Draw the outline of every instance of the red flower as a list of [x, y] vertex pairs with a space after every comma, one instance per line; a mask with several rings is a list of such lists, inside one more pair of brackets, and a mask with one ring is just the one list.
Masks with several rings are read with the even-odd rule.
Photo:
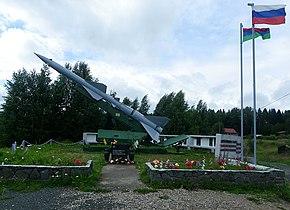
[[249, 170], [251, 168], [247, 165], [245, 165], [244, 167], [243, 165], [243, 170]]
[[173, 165], [169, 162], [167, 162], [166, 165], [167, 168], [171, 168], [172, 166]]
[[193, 163], [191, 161], [187, 161], [186, 164], [187, 168], [192, 168]]
[[250, 167], [252, 166], [245, 165], [243, 168], [243, 170], [256, 170], [256, 168], [254, 167]]
[[82, 165], [84, 163], [79, 159], [74, 159], [74, 163], [77, 165]]

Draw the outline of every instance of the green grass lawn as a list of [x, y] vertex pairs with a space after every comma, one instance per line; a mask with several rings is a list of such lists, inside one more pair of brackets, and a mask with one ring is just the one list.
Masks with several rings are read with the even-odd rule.
[[101, 175], [101, 170], [105, 163], [102, 152], [97, 153], [95, 152], [83, 152], [83, 148], [82, 145], [66, 146], [56, 144], [42, 146], [33, 146], [26, 150], [23, 148], [18, 148], [15, 152], [11, 153], [11, 148], [0, 148], [0, 164], [30, 165], [64, 166], [67, 165], [76, 165], [74, 161], [76, 159], [80, 159], [83, 163], [84, 166], [88, 160], [93, 160], [94, 167], [93, 168], [93, 173], [89, 175], [84, 175], [73, 177], [69, 179], [65, 178], [61, 178], [53, 179], [49, 181], [39, 181], [29, 180], [25, 181], [19, 180], [0, 180], [0, 199], [4, 194], [5, 190], [10, 189], [21, 191], [31, 191], [43, 188], [44, 187], [65, 186], [72, 187], [84, 191], [94, 191], [96, 184], [99, 180]]
[[22, 147], [17, 148], [15, 152], [11, 152], [11, 148], [4, 148], [0, 149], [0, 164], [4, 164], [27, 165], [45, 165], [49, 166], [52, 165], [59, 166], [64, 165], [62, 166], [69, 165], [76, 165], [74, 161], [76, 159], [82, 160], [84, 166], [88, 160], [95, 158], [96, 154], [94, 153], [84, 153], [81, 145], [66, 146], [55, 144], [48, 144], [43, 146], [33, 146], [24, 148]]

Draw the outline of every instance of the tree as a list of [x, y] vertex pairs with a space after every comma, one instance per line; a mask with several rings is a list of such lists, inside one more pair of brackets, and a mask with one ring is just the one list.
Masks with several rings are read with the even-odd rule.
[[51, 86], [51, 82], [50, 73], [48, 68], [45, 64], [41, 69], [39, 74], [31, 74], [36, 77], [32, 79], [32, 84], [34, 80], [35, 85], [32, 94], [32, 105], [33, 109], [30, 114], [33, 116], [32, 121], [32, 138], [37, 142], [43, 142], [48, 140], [53, 132], [51, 129], [51, 121], [53, 120], [51, 111], [52, 101]]
[[226, 115], [226, 120], [225, 118], [224, 126], [228, 128], [228, 127], [233, 128], [237, 131], [239, 132], [240, 131], [241, 117], [241, 113], [240, 109], [236, 108], [232, 108], [234, 109], [229, 110]]
[[0, 147], [6, 146], [5, 145], [5, 141], [4, 128], [4, 124], [3, 111], [0, 111]]
[[[83, 94], [84, 93], [86, 94], [85, 90], [77, 84], [68, 79], [62, 75], [60, 75], [54, 84], [53, 92], [56, 105], [54, 111], [55, 117], [57, 121], [55, 129], [57, 130], [57, 138], [63, 139], [66, 138], [71, 139], [77, 141], [82, 138], [82, 133], [85, 132], [92, 131], [96, 132], [100, 127], [104, 127], [106, 122], [105, 117], [103, 113], [96, 104]], [[90, 73], [90, 68], [86, 63], [82, 62], [77, 62], [72, 68], [70, 64], [66, 64], [66, 68], [73, 71], [73, 72], [89, 82], [97, 82], [97, 79], [93, 79]]]
[[131, 108], [134, 108], [132, 109], [137, 110], [138, 109], [140, 104], [137, 97], [132, 101]]
[[9, 79], [5, 85], [7, 92], [7, 96], [4, 97], [3, 111], [4, 123], [5, 132], [7, 135], [7, 143], [11, 144], [16, 139], [23, 137], [25, 138], [28, 137], [27, 130], [29, 129], [27, 126], [24, 118], [26, 118], [28, 113], [25, 107], [29, 102], [29, 90], [30, 92], [29, 83], [29, 76], [28, 72], [24, 69], [23, 69], [13, 73], [11, 82]]
[[180, 134], [185, 133], [188, 127], [185, 123], [186, 121], [186, 114], [188, 110], [188, 105], [186, 101], [185, 103], [185, 97], [184, 92], [180, 91], [176, 94], [173, 92], [168, 95], [164, 95], [156, 106], [156, 108], [154, 111], [154, 115], [165, 116], [169, 118], [170, 120], [166, 127], [165, 128], [164, 133], [169, 134]]
[[285, 110], [284, 117], [285, 120], [284, 127], [285, 125], [284, 130], [288, 133], [290, 133], [290, 110], [286, 111]]
[[132, 101], [127, 97], [126, 96], [123, 100], [123, 104], [128, 105], [126, 106], [131, 106], [132, 105]]
[[198, 134], [202, 134], [204, 135], [206, 134], [210, 134], [211, 130], [212, 130], [209, 125], [209, 118], [207, 112], [207, 104], [201, 100], [200, 100], [197, 105], [196, 107], [197, 115], [197, 120], [196, 122], [199, 128]]
[[150, 107], [148, 97], [148, 95], [146, 95], [142, 98], [141, 103], [139, 107], [138, 111], [144, 115], [148, 115], [148, 114]]
[[20, 70], [12, 75], [12, 80], [7, 82], [5, 86], [7, 90], [7, 96], [3, 98], [5, 101], [3, 105], [3, 113], [5, 129], [5, 133], [7, 137], [7, 143], [10, 143], [16, 140], [21, 140], [25, 139], [34, 143], [38, 143], [47, 138], [51, 132], [49, 120], [50, 113], [51, 99], [50, 82], [51, 82], [49, 70], [45, 65], [38, 74], [34, 70], [29, 73], [24, 69]]
[[188, 128], [186, 129], [186, 133], [189, 134], [198, 134], [199, 132], [199, 126], [197, 122], [197, 114], [198, 114], [194, 106], [193, 106], [186, 112], [186, 116], [185, 120]]
[[[65, 77], [61, 75], [52, 83], [50, 77], [50, 72], [45, 64], [38, 74], [35, 70], [28, 72], [25, 68], [13, 73], [12, 78], [5, 86], [7, 90], [7, 94], [4, 98], [4, 102], [2, 106], [3, 110], [0, 114], [0, 145], [10, 145], [15, 140], [20, 141], [24, 139], [34, 143], [41, 143], [51, 138], [60, 140], [64, 139], [79, 140], [82, 138], [82, 133], [88, 131], [96, 131], [100, 128], [125, 130], [129, 128], [121, 122], [116, 121], [104, 111], [100, 110], [98, 106], [102, 107], [103, 103], [94, 99], [81, 87]], [[154, 115], [168, 117], [170, 120], [165, 128], [164, 133], [169, 134], [201, 134], [206, 135], [210, 134], [221, 133], [224, 127], [232, 127], [239, 131], [240, 127], [240, 109], [236, 108], [227, 111], [223, 110], [216, 111], [207, 108], [206, 102], [199, 100], [196, 106], [189, 106], [185, 99], [185, 95], [181, 90], [177, 93], [165, 94], [158, 102], [154, 111]], [[283, 130], [290, 132], [290, 110], [283, 112], [279, 110], [271, 109], [264, 109], [263, 111], [259, 109], [257, 113], [257, 130], [259, 134], [268, 135], [273, 134]], [[91, 83], [99, 81], [91, 76], [90, 69], [86, 63], [82, 62], [78, 62], [73, 66], [66, 64], [67, 68]], [[132, 101], [127, 97], [123, 98], [123, 103], [137, 110], [146, 116], [149, 112], [150, 106], [148, 100], [148, 95], [144, 95], [140, 104], [137, 97]], [[244, 135], [252, 134], [253, 124], [253, 111], [251, 107], [246, 107], [244, 110]], [[119, 100], [116, 92], [110, 90], [110, 95]], [[89, 96], [85, 97], [82, 93]]]
[[175, 93], [173, 92], [168, 95], [166, 93], [159, 101], [156, 106], [155, 110], [154, 111], [154, 115], [161, 116], [167, 116], [167, 113], [169, 113], [171, 108], [170, 105], [172, 103], [174, 96], [175, 98]]
[[252, 134], [253, 128], [253, 109], [250, 107], [245, 107], [243, 112], [244, 114], [244, 134], [247, 135]]
[[226, 113], [224, 109], [222, 111], [221, 109], [217, 111], [216, 114], [216, 121], [214, 125], [215, 125], [215, 130], [216, 132], [214, 133], [222, 133], [224, 129], [224, 124], [226, 117]]

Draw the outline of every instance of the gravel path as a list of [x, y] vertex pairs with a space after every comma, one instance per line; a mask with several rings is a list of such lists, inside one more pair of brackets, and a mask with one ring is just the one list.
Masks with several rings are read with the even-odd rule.
[[108, 164], [102, 168], [102, 176], [100, 182], [97, 187], [99, 188], [111, 190], [116, 191], [127, 191], [137, 189], [144, 188], [147, 186], [139, 180], [139, 175], [137, 170], [135, 166], [134, 165], [130, 165], [118, 164], [119, 165]]
[[283, 201], [269, 202], [262, 201], [248, 195], [241, 195], [231, 194], [224, 192], [211, 191], [207, 190], [188, 191], [183, 189], [169, 190], [158, 190], [158, 192], [142, 194], [131, 191], [121, 192], [123, 191], [112, 191], [108, 193], [94, 193], [80, 192], [72, 189], [64, 188], [47, 188], [39, 191], [22, 194], [23, 193], [12, 193], [14, 197], [6, 200], [0, 200], [0, 209], [22, 210], [39, 209], [37, 210], [70, 209], [83, 209], [87, 210], [92, 209], [170, 209], [254, 209], [268, 210], [283, 209], [290, 209], [290, 204]]

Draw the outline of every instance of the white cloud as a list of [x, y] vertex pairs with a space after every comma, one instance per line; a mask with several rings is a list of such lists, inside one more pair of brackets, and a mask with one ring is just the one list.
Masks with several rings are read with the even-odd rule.
[[[220, 109], [229, 109], [240, 106], [240, 97], [239, 23], [243, 22], [246, 28], [250, 25], [250, 9], [245, 2], [233, 2], [229, 0], [217, 1], [212, 0], [182, 1], [173, 0], [169, 1], [158, 1], [150, 0], [146, 1], [120, 0], [93, 1], [85, 0], [62, 0], [56, 1], [42, 0], [12, 1], [1, 1], [0, 24], [0, 79], [9, 79], [13, 72], [23, 67], [29, 69], [39, 69], [43, 64], [32, 52], [40, 53], [62, 64], [68, 62], [87, 61], [94, 76], [107, 85], [109, 90], [114, 90], [122, 98], [126, 96], [140, 99], [147, 93], [153, 108], [163, 95], [182, 90], [186, 93], [186, 99], [191, 103], [196, 104], [199, 99], [207, 103], [209, 108]], [[288, 89], [286, 82], [290, 80], [288, 70], [290, 63], [288, 52], [290, 40], [289, 36], [290, 28], [286, 25], [271, 27], [272, 40], [263, 41], [257, 39], [256, 46], [257, 106], [262, 106], [276, 99], [279, 93], [287, 93]], [[245, 105], [252, 106], [252, 80], [251, 43], [244, 43], [244, 91]], [[287, 109], [286, 98], [272, 105], [278, 108]], [[53, 77], [58, 74], [52, 69]], [[257, 4], [265, 2], [256, 0]], [[268, 1], [269, 5], [276, 1]]]

